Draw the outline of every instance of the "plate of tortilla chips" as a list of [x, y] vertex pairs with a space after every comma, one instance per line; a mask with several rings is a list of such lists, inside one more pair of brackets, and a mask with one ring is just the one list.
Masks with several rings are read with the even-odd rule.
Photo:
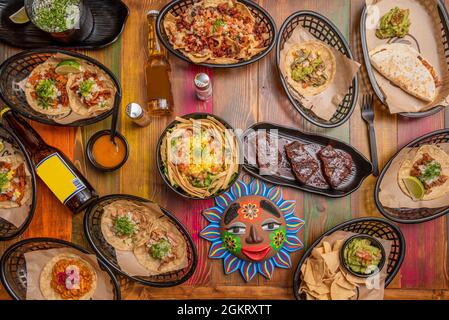
[[269, 53], [274, 46], [276, 37], [276, 27], [274, 21], [267, 11], [254, 2], [245, 0], [177, 0], [169, 3], [160, 12], [157, 22], [157, 34], [164, 45], [171, 53], [188, 62], [205, 66], [221, 68], [240, 67], [257, 61]]
[[366, 279], [357, 277], [347, 271], [342, 265], [340, 259], [340, 251], [344, 244], [344, 240], [339, 239], [331, 243], [326, 240], [336, 233], [342, 231], [347, 233], [364, 234], [381, 239], [392, 241], [391, 248], [387, 263], [384, 267], [386, 269], [385, 288], [389, 285], [399, 270], [405, 255], [405, 241], [400, 229], [385, 219], [373, 218], [359, 218], [338, 225], [325, 233], [315, 241], [303, 255], [295, 271], [293, 282], [293, 286], [294, 294], [297, 300], [356, 300], [361, 298], [360, 295]]

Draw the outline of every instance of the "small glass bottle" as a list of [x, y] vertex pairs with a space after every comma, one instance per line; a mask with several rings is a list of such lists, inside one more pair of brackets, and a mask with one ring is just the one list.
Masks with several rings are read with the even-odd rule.
[[150, 124], [152, 121], [151, 117], [147, 111], [138, 104], [133, 102], [126, 106], [125, 112], [128, 117], [135, 123], [140, 126], [144, 127]]
[[212, 95], [212, 84], [209, 77], [206, 73], [199, 73], [195, 76], [194, 81], [194, 82], [196, 93], [196, 95], [199, 100], [206, 101], [211, 99]]

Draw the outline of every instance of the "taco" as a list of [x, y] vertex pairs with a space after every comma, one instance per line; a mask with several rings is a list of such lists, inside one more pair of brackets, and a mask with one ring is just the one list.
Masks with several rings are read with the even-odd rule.
[[58, 255], [52, 258], [43, 268], [40, 275], [40, 290], [45, 299], [50, 300], [88, 300], [92, 298], [97, 286], [97, 275], [95, 270], [90, 263], [75, 254], [67, 254]]
[[119, 250], [133, 250], [134, 247], [144, 242], [148, 237], [148, 231], [152, 224], [158, 217], [158, 215], [145, 206], [136, 204], [130, 201], [124, 200], [117, 200], [107, 205], [103, 208], [104, 212], [101, 219], [101, 227], [102, 233], [105, 239], [110, 245]]
[[[445, 195], [449, 190], [449, 155], [439, 147], [428, 145], [420, 147], [417, 151], [416, 154], [412, 160], [406, 160], [402, 162], [398, 174], [398, 182], [402, 191], [413, 199], [427, 201], [439, 198]], [[414, 199], [413, 195], [410, 193], [404, 181], [410, 177], [413, 177], [419, 180], [422, 184], [425, 191], [422, 199]]]
[[68, 115], [71, 111], [67, 90], [67, 83], [68, 79], [67, 75], [57, 74], [55, 70], [59, 62], [57, 58], [51, 57], [45, 62], [35, 67], [26, 80], [24, 88], [26, 99], [30, 107], [40, 113], [51, 116], [59, 116]]
[[319, 41], [307, 41], [292, 46], [285, 56], [285, 69], [283, 72], [289, 85], [300, 95], [306, 97], [314, 96], [321, 93], [327, 89], [333, 81], [336, 73], [336, 59], [331, 49]]
[[11, 156], [6, 156], [0, 157], [0, 209], [19, 207], [26, 203], [31, 197], [32, 192], [31, 181], [31, 177], [25, 166], [24, 159], [19, 155], [13, 155]]
[[149, 238], [145, 241], [146, 242], [134, 248], [134, 255], [140, 264], [149, 271], [150, 275], [156, 275], [183, 269], [188, 266], [187, 249], [187, 245], [185, 240], [180, 232], [173, 223], [172, 223], [166, 218], [160, 218], [152, 227], [149, 233]]
[[103, 113], [113, 108], [115, 99], [116, 88], [111, 78], [103, 71], [99, 68], [85, 61], [80, 61], [81, 71], [82, 72], [70, 74], [67, 84], [68, 97], [71, 108], [74, 112], [82, 116], [89, 116]]

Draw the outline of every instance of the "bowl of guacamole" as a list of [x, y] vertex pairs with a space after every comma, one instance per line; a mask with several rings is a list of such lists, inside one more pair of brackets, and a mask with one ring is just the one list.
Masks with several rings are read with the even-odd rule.
[[343, 245], [340, 252], [340, 259], [342, 264], [347, 271], [356, 276], [365, 278], [373, 276], [381, 271], [385, 263], [386, 258], [385, 255], [385, 251], [381, 243], [375, 238], [371, 236], [359, 234], [360, 235], [355, 235], [347, 239]]

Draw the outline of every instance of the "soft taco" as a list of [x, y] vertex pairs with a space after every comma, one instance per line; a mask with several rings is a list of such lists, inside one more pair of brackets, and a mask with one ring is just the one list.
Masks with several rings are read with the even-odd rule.
[[30, 107], [40, 113], [51, 116], [61, 116], [68, 115], [71, 111], [68, 98], [67, 87], [68, 76], [66, 75], [57, 74], [55, 70], [59, 62], [58, 58], [51, 57], [45, 62], [33, 69], [26, 81], [24, 90], [27, 101]]
[[152, 227], [149, 233], [149, 238], [145, 241], [146, 242], [134, 248], [134, 254], [140, 264], [149, 271], [149, 275], [156, 275], [183, 269], [188, 266], [187, 249], [187, 245], [185, 239], [175, 225], [166, 218], [160, 218]]
[[25, 165], [24, 159], [19, 155], [12, 155], [10, 156], [4, 156], [0, 157], [0, 209], [19, 207], [27, 203], [27, 202], [31, 197], [32, 192], [31, 177]]
[[70, 74], [67, 85], [68, 98], [72, 111], [82, 116], [88, 116], [103, 113], [113, 108], [115, 99], [116, 88], [111, 78], [103, 71], [99, 68], [85, 61], [80, 61], [81, 71], [82, 72]]
[[[398, 174], [398, 182], [400, 187], [403, 192], [414, 200], [418, 200], [427, 201], [439, 198], [445, 195], [449, 190], [449, 155], [439, 147], [430, 145], [426, 145], [421, 147], [417, 150], [416, 154], [412, 160], [404, 160], [401, 164]], [[407, 187], [406, 182], [410, 177], [421, 182], [425, 191], [422, 199], [416, 199]]]
[[307, 97], [318, 95], [327, 89], [333, 81], [336, 73], [336, 59], [331, 49], [321, 42], [317, 41], [307, 41], [292, 46], [285, 55], [285, 70], [283, 72], [290, 87], [302, 96]]
[[45, 299], [50, 300], [88, 300], [92, 298], [97, 286], [97, 275], [95, 270], [90, 263], [75, 254], [67, 254], [58, 255], [52, 258], [41, 271], [39, 283], [41, 292]]
[[109, 204], [104, 207], [104, 212], [101, 219], [101, 228], [103, 236], [110, 245], [119, 250], [133, 250], [134, 247], [144, 242], [149, 236], [149, 230], [154, 222], [159, 217], [157, 213], [151, 210], [147, 207], [143, 205], [139, 205], [127, 200], [118, 200]]

